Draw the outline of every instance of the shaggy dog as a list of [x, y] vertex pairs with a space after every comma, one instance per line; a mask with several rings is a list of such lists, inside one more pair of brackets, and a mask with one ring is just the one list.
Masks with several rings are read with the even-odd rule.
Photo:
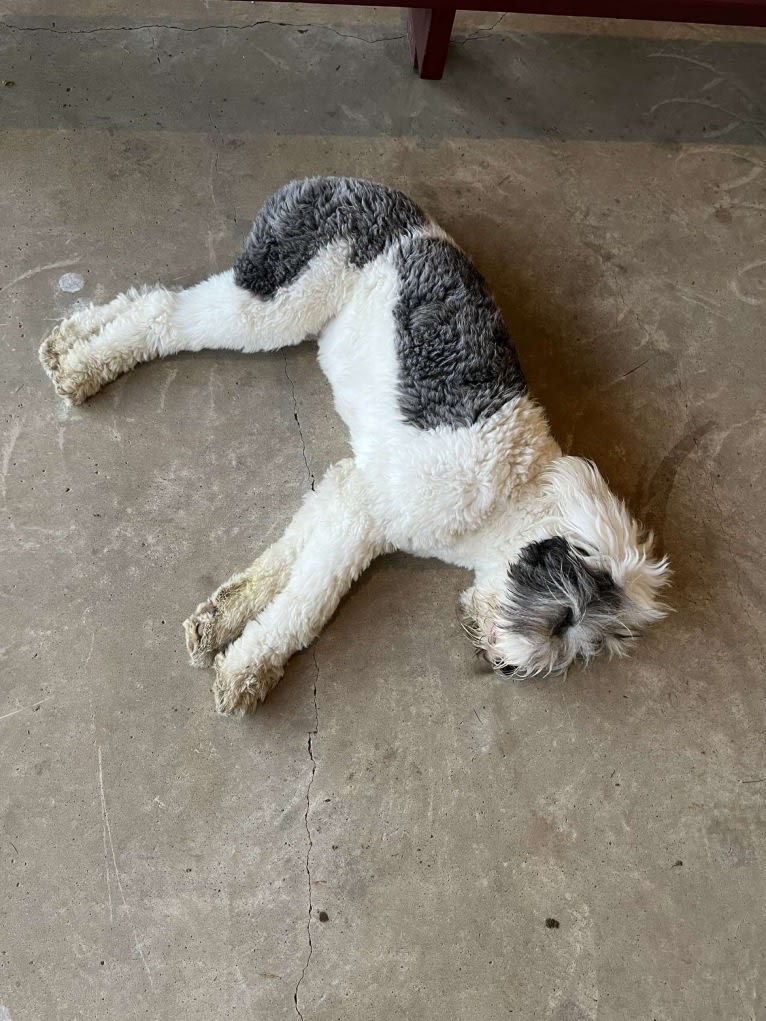
[[651, 559], [650, 543], [590, 462], [562, 454], [528, 388], [500, 314], [482, 277], [453, 241], [405, 195], [362, 180], [317, 178], [289, 184], [269, 199], [257, 216], [236, 267], [178, 293], [159, 287], [130, 291], [104, 306], [86, 308], [61, 323], [41, 346], [41, 360], [60, 395], [77, 405], [141, 361], [204, 348], [268, 352], [318, 336], [318, 360], [332, 387], [337, 410], [348, 428], [354, 456], [333, 466], [304, 502], [281, 539], [214, 592], [183, 625], [193, 665], [215, 667], [215, 702], [220, 713], [251, 712], [278, 682], [289, 658], [316, 638], [350, 586], [376, 556], [398, 549], [472, 569], [475, 583], [461, 596], [467, 631], [480, 653], [503, 675], [521, 677], [565, 671], [576, 658], [587, 661], [602, 649], [621, 656], [643, 628], [666, 613], [657, 597], [668, 576], [667, 560]]

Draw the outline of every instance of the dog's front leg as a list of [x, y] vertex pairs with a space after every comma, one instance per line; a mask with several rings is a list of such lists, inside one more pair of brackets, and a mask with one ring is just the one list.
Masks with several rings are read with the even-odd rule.
[[310, 644], [330, 618], [353, 581], [364, 571], [373, 558], [387, 549], [385, 539], [371, 512], [364, 480], [351, 460], [345, 460], [331, 469], [314, 492], [310, 494], [285, 535], [293, 535], [292, 548], [296, 550], [286, 583], [256, 618], [246, 624], [240, 637], [215, 658], [216, 679], [214, 690], [217, 711], [226, 714], [240, 714], [254, 710], [279, 680], [290, 656]]

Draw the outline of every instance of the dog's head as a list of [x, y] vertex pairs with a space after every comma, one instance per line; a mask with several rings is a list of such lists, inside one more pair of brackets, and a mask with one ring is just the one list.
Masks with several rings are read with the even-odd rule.
[[479, 584], [467, 595], [468, 629], [478, 649], [497, 671], [508, 676], [528, 676], [563, 672], [576, 660], [588, 661], [601, 651], [624, 656], [645, 626], [663, 617], [668, 610], [658, 597], [669, 576], [668, 560], [651, 558], [651, 537], [644, 539], [639, 528], [590, 462], [566, 456], [555, 461], [543, 476], [533, 506], [524, 508], [527, 523], [532, 519], [501, 577], [495, 572], [489, 584]]

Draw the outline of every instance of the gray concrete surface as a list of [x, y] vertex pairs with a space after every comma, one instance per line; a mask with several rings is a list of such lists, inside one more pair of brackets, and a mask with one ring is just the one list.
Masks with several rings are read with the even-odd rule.
[[[489, 16], [459, 18], [446, 79], [423, 83], [411, 75], [398, 11], [211, 3], [65, 4], [20, 1], [0, 7], [0, 99], [0, 329], [2, 333], [2, 683], [0, 695], [0, 1018], [21, 1021], [88, 1019], [482, 1019], [737, 1021], [765, 1018], [764, 514], [766, 243], [766, 32]], [[311, 347], [254, 358], [205, 353], [141, 367], [77, 411], [61, 406], [36, 361], [39, 340], [78, 301], [103, 300], [135, 282], [189, 283], [229, 264], [259, 203], [287, 178], [327, 172], [373, 176], [411, 192], [460, 240], [490, 279], [516, 337], [529, 378], [566, 449], [591, 456], [657, 534], [674, 565], [673, 614], [627, 662], [599, 662], [562, 680], [511, 684], [481, 671], [459, 629], [455, 601], [467, 578], [454, 568], [395, 556], [380, 562], [360, 581], [316, 646], [295, 659], [279, 688], [254, 718], [234, 723], [213, 715], [208, 675], [188, 667], [179, 623], [200, 599], [277, 535], [308, 485], [307, 468], [319, 475], [346, 447]], [[84, 278], [79, 294], [60, 290], [64, 273]]]

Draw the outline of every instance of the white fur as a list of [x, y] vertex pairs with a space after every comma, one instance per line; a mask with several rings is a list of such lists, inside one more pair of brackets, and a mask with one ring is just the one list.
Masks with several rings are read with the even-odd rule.
[[631, 634], [663, 614], [656, 596], [667, 575], [667, 561], [653, 561], [635, 523], [591, 464], [562, 455], [537, 404], [526, 395], [512, 400], [489, 419], [467, 427], [419, 429], [403, 422], [397, 402], [398, 367], [393, 314], [399, 287], [394, 261], [386, 252], [363, 269], [349, 267], [342, 243], [323, 248], [296, 281], [267, 302], [236, 286], [232, 272], [219, 274], [186, 291], [172, 292], [159, 287], [126, 293], [104, 307], [86, 309], [62, 323], [43, 344], [40, 356], [59, 394], [78, 404], [139, 361], [204, 348], [260, 351], [296, 344], [309, 335], [319, 335], [319, 361], [332, 386], [336, 406], [349, 431], [353, 457], [333, 467], [306, 500], [282, 539], [215, 592], [184, 625], [193, 663], [216, 666], [216, 705], [226, 713], [252, 710], [277, 682], [290, 655], [311, 642], [331, 616], [348, 587], [377, 555], [396, 548], [424, 556], [436, 556], [475, 571], [475, 582], [462, 599], [476, 644], [496, 666], [511, 663], [523, 673], [560, 667], [561, 644], [535, 642], [509, 631], [503, 608], [509, 565], [527, 544], [551, 535], [565, 535], [623, 586], [630, 611], [625, 626]]

